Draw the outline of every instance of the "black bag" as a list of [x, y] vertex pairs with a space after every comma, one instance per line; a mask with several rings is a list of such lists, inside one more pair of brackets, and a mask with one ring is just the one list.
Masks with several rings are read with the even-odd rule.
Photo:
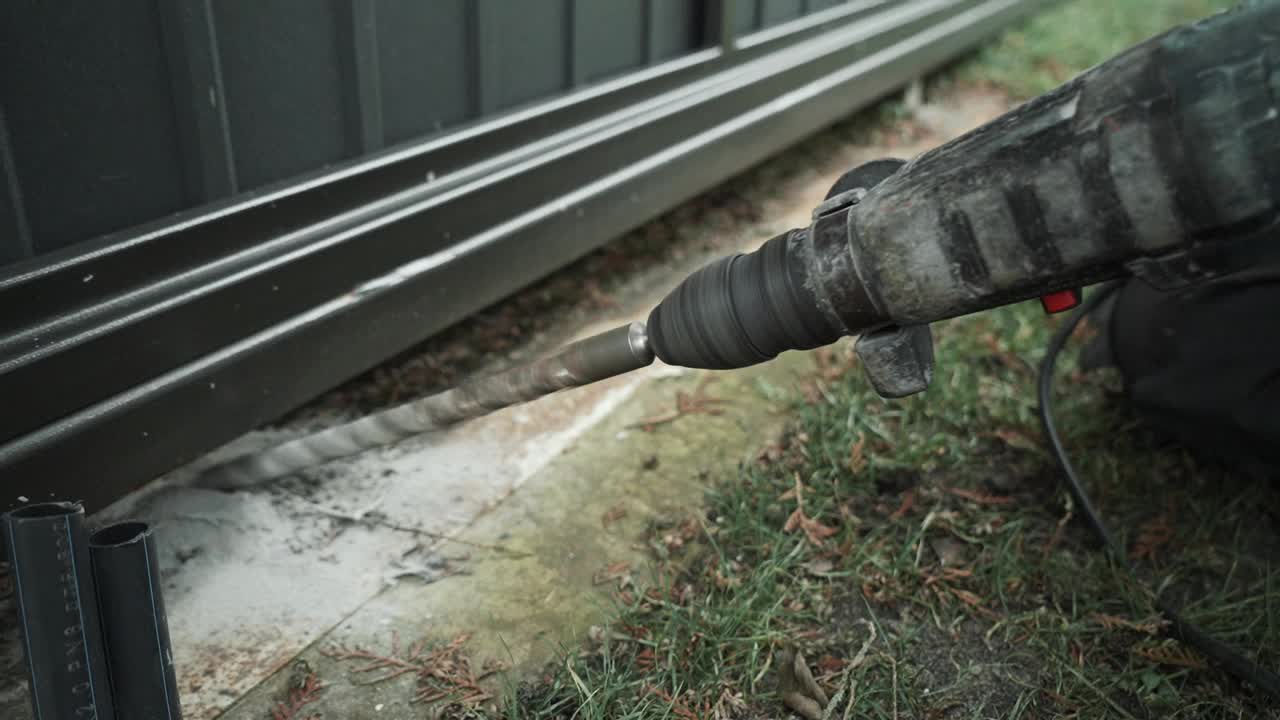
[[1280, 264], [1267, 266], [1173, 292], [1158, 292], [1141, 280], [1129, 279], [1089, 318], [1102, 330], [1081, 357], [1084, 367], [1115, 366], [1124, 378], [1125, 394], [1143, 417], [1190, 448], [1246, 470], [1268, 476], [1280, 475]]

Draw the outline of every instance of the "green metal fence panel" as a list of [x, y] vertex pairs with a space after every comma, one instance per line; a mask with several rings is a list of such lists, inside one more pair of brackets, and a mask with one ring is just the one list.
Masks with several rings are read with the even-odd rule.
[[241, 188], [252, 188], [351, 157], [360, 152], [354, 138], [357, 119], [346, 114], [353, 103], [351, 82], [344, 75], [344, 63], [350, 63], [350, 48], [338, 47], [340, 20], [336, 16], [337, 4], [322, 4], [307, 0], [277, 0], [263, 3], [221, 2], [212, 3], [218, 45], [237, 177]]
[[705, 43], [702, 0], [275, 0], [265, 2], [182, 0], [66, 4], [15, 0], [0, 4], [0, 265], [38, 255], [247, 191], [282, 182], [398, 144], [410, 142], [692, 52]]
[[647, 0], [647, 60], [651, 63], [659, 62], [683, 55], [698, 47], [703, 40], [701, 12], [705, 3], [688, 0]]
[[626, 71], [643, 67], [646, 63], [648, 29], [646, 20], [647, 4], [644, 0], [572, 0], [570, 7], [572, 19], [572, 54], [569, 60], [572, 71], [572, 84], [578, 85], [615, 76]]
[[805, 14], [808, 9], [806, 5], [806, 0], [762, 0], [760, 12], [760, 23], [762, 27], [769, 27], [799, 18]]
[[427, 4], [420, 0], [381, 0], [375, 7], [374, 36], [377, 48], [381, 111], [385, 143], [394, 144], [437, 132], [477, 116], [479, 104], [475, 83], [478, 67], [469, 31], [472, 23], [468, 0], [434, 0]]
[[[159, 217], [191, 204], [185, 195], [177, 126], [172, 104], [163, 101], [171, 95], [158, 19], [148, 3], [46, 3], [35, 0], [10, 0], [0, 4], [0, 112], [4, 117], [15, 190], [9, 190], [9, 202], [20, 196], [30, 235], [30, 249], [38, 255], [101, 233]], [[19, 255], [13, 236], [5, 236], [0, 243], [11, 247], [0, 255]]]
[[29, 257], [33, 254], [30, 232], [25, 220], [23, 204], [18, 184], [12, 149], [3, 113], [0, 113], [0, 237], [7, 238], [7, 241], [0, 241], [0, 266]]

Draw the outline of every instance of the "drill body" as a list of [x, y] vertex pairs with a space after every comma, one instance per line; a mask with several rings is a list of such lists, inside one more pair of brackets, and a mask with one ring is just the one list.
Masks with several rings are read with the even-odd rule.
[[931, 364], [928, 323], [1135, 273], [1161, 289], [1209, 279], [1244, 268], [1260, 254], [1275, 251], [1280, 184], [1280, 52], [1270, 40], [1280, 34], [1280, 1], [1257, 1], [1151, 39], [968, 134], [908, 162], [879, 160], [849, 172], [815, 211], [811, 226], [775, 237], [754, 253], [724, 258], [692, 275], [654, 310], [647, 325], [656, 356], [674, 365], [723, 369], [763, 362], [786, 350], [818, 347], [846, 335], [860, 335], [858, 349], [880, 393], [897, 397], [925, 388]]

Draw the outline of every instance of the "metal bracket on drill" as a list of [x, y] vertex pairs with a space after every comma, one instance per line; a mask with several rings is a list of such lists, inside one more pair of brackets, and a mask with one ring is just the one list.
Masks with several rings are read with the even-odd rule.
[[860, 336], [854, 347], [863, 365], [865, 373], [876, 391], [883, 398], [900, 398], [924, 391], [930, 384], [933, 374], [934, 360], [931, 333], [928, 324], [879, 330]]
[[813, 220], [843, 209], [850, 207], [860, 201], [867, 193], [867, 188], [857, 187], [839, 193], [826, 199], [813, 209], [812, 216]]

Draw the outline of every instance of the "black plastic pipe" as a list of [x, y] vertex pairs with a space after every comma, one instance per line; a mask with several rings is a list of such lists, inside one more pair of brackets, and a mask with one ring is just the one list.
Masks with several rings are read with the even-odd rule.
[[3, 531], [7, 539], [18, 612], [28, 667], [34, 720], [115, 720], [114, 711], [84, 522], [84, 509], [79, 503], [60, 502], [31, 505], [5, 514]]
[[105, 527], [89, 537], [89, 546], [104, 631], [107, 660], [112, 679], [116, 716], [119, 720], [178, 720], [181, 714], [168, 628], [162, 596], [157, 556], [152, 528], [141, 522], [124, 522]]

